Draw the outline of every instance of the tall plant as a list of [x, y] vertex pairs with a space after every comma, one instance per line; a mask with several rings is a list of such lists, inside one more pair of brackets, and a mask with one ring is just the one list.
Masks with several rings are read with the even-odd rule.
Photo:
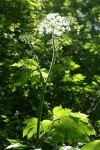
[[[50, 75], [51, 75], [55, 60], [55, 48], [56, 50], [55, 41], [55, 37], [57, 36], [61, 36], [64, 32], [69, 31], [71, 30], [70, 25], [73, 24], [77, 24], [76, 20], [74, 19], [76, 18], [70, 17], [63, 17], [58, 14], [60, 13], [51, 13], [47, 15], [45, 19], [41, 22], [39, 30], [39, 33], [42, 34], [45, 32], [47, 34], [51, 34], [52, 36], [51, 35], [52, 50], [53, 54], [52, 55], [52, 60], [48, 74], [47, 78], [46, 79], [43, 83], [43, 84], [42, 94], [39, 106], [39, 113], [38, 117], [37, 130], [37, 146], [38, 148], [38, 144], [40, 132], [40, 127], [41, 117], [43, 104], [44, 100], [45, 92], [47, 84], [49, 81]], [[41, 72], [40, 73], [41, 75]]]
[[[44, 79], [39, 63], [37, 55], [34, 52], [35, 57], [35, 61], [30, 59], [24, 60], [22, 60], [17, 63], [13, 64], [13, 66], [22, 67], [23, 65], [25, 69], [26, 67], [27, 75], [28, 75], [26, 80], [27, 80], [29, 76], [31, 80], [31, 74], [33, 73], [32, 77], [33, 75], [34, 77], [34, 70], [37, 77], [36, 69], [38, 71], [41, 83], [42, 83], [42, 92], [40, 101], [39, 106], [38, 118], [34, 118], [24, 121], [28, 125], [24, 128], [23, 132], [23, 136], [29, 135], [28, 136], [28, 138], [31, 138], [35, 134], [36, 142], [35, 146], [37, 149], [41, 147], [41, 141], [43, 142], [45, 139], [45, 137], [51, 137], [51, 138], [57, 145], [60, 141], [63, 144], [66, 139], [69, 144], [73, 143], [74, 142], [80, 142], [89, 141], [88, 136], [95, 133], [88, 121], [87, 116], [84, 115], [79, 113], [73, 113], [68, 109], [64, 109], [60, 106], [61, 107], [55, 107], [53, 110], [53, 115], [51, 120], [45, 120], [41, 121], [42, 110], [45, 96], [46, 88], [50, 78], [55, 62], [56, 53], [58, 49], [59, 49], [61, 45], [61, 41], [59, 40], [62, 35], [64, 35], [71, 30], [71, 25], [74, 24], [76, 25], [77, 23], [76, 19], [72, 17], [68, 17], [60, 16], [59, 13], [49, 13], [40, 24], [39, 29], [39, 34], [41, 34], [45, 33], [50, 35], [51, 37], [50, 44], [51, 42], [52, 54], [52, 59], [48, 73], [46, 78]], [[14, 148], [18, 147], [22, 147], [26, 146], [19, 143], [15, 144], [13, 144], [7, 147], [6, 149]], [[33, 51], [32, 45], [27, 41], [28, 44]], [[84, 130], [81, 128], [84, 127]], [[75, 136], [73, 134], [74, 132]], [[77, 130], [80, 129], [79, 131]], [[70, 131], [71, 133], [68, 132]], [[79, 137], [76, 136], [78, 135]]]

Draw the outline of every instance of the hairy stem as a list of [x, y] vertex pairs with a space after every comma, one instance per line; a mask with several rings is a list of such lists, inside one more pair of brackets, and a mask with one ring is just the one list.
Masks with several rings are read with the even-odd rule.
[[44, 84], [43, 83], [42, 94], [39, 106], [38, 122], [37, 123], [37, 129], [36, 142], [36, 147], [39, 148], [39, 143], [40, 129], [41, 118], [43, 105], [45, 95], [46, 89], [47, 84], [50, 78], [51, 73], [54, 65], [55, 59], [55, 49], [54, 36], [54, 30], [52, 33], [52, 50], [53, 52], [52, 59], [49, 71], [48, 76]]

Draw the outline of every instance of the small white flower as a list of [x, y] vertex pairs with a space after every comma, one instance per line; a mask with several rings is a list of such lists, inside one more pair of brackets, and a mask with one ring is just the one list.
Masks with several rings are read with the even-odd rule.
[[46, 31], [47, 34], [50, 34], [52, 32], [52, 28], [48, 28]]
[[45, 32], [47, 33], [45, 34], [51, 34], [54, 30], [54, 34], [57, 36], [62, 36], [60, 35], [66, 31], [66, 30], [69, 31], [71, 30], [70, 25], [75, 24], [77, 23], [75, 18], [73, 17], [63, 17], [58, 14], [60, 13], [51, 13], [47, 15], [45, 19], [41, 22], [39, 30], [39, 34], [41, 34]]
[[61, 29], [64, 33], [66, 29], [65, 27], [61, 27]]
[[71, 31], [71, 28], [68, 26], [66, 26], [66, 30]]

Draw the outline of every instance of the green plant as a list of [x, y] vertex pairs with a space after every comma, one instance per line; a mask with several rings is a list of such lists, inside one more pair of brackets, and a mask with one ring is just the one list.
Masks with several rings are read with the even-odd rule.
[[[74, 113], [69, 109], [65, 108], [64, 110], [61, 106], [58, 106], [54, 108], [52, 114], [52, 118], [49, 120], [45, 120], [41, 121], [40, 126], [40, 130], [39, 141], [39, 147], [43, 148], [45, 144], [48, 144], [48, 146], [52, 145], [52, 149], [54, 149], [58, 144], [63, 145], [64, 143], [68, 145], [72, 145], [71, 144], [80, 142], [85, 143], [90, 142], [89, 136], [94, 135], [95, 135], [95, 132], [92, 126], [89, 122], [88, 118], [87, 118], [88, 116], [79, 112]], [[26, 125], [23, 131], [23, 137], [26, 136], [27, 136], [28, 139], [32, 138], [35, 140], [36, 140], [37, 132], [37, 123], [38, 119], [33, 117], [34, 118], [30, 118], [23, 122], [26, 124]], [[17, 141], [17, 146], [19, 147], [23, 147], [23, 145], [22, 144], [18, 144], [18, 142]], [[15, 146], [14, 144], [13, 146]]]
[[[50, 65], [50, 69], [49, 69], [48, 73], [42, 72], [42, 70], [40, 67], [37, 55], [34, 53], [35, 60], [29, 59], [24, 59], [19, 61], [19, 62], [12, 65], [14, 67], [18, 67], [20, 71], [18, 71], [18, 74], [14, 75], [12, 75], [12, 78], [16, 79], [16, 76], [20, 74], [20, 78], [19, 80], [15, 82], [15, 86], [17, 86], [24, 85], [29, 79], [32, 83], [37, 82], [41, 83], [42, 87], [42, 92], [39, 107], [38, 118], [31, 118], [23, 122], [27, 125], [24, 129], [23, 132], [23, 137], [27, 135], [27, 136], [29, 140], [32, 136], [35, 142], [33, 147], [31, 148], [39, 148], [43, 146], [43, 144], [48, 143], [52, 145], [53, 145], [54, 142], [55, 147], [60, 144], [63, 145], [64, 143], [67, 144], [71, 144], [77, 142], [89, 142], [89, 136], [95, 134], [95, 132], [91, 125], [88, 121], [87, 117], [85, 114], [77, 113], [72, 113], [70, 109], [64, 109], [60, 106], [53, 109], [53, 114], [51, 119], [49, 120], [45, 120], [41, 121], [42, 109], [44, 101], [45, 94], [46, 88], [50, 78], [55, 61], [55, 53], [59, 48], [61, 44], [61, 42], [58, 37], [60, 36], [67, 31], [71, 31], [70, 25], [73, 24], [77, 24], [75, 18], [71, 17], [62, 17], [57, 13], [53, 14], [48, 14], [41, 24], [40, 23], [39, 33], [41, 34], [45, 32], [51, 35], [51, 41], [50, 41], [53, 53], [52, 57], [52, 61]], [[21, 144], [18, 141], [17, 143], [7, 147], [6, 149], [13, 148], [23, 148], [28, 146]], [[28, 40], [29, 39], [25, 39], [25, 42], [28, 44], [32, 51], [34, 51], [33, 50], [32, 46]], [[25, 74], [25, 79], [24, 77]]]
[[[42, 141], [43, 144], [43, 141], [49, 139], [47, 138], [52, 138], [55, 144], [61, 144], [66, 143], [71, 144], [77, 142], [88, 142], [90, 141], [89, 138], [90, 135], [95, 135], [95, 132], [92, 126], [89, 122], [87, 117], [88, 116], [79, 112], [78, 113], [74, 113], [69, 109], [66, 108], [64, 109], [60, 106], [53, 108], [53, 114], [51, 120], [43, 120], [40, 124], [40, 134], [39, 141], [40, 145]], [[23, 122], [27, 125], [24, 129], [23, 132], [23, 136], [26, 136], [26, 134], [29, 140], [33, 135], [35, 139], [36, 138], [37, 126], [37, 118], [31, 118]]]

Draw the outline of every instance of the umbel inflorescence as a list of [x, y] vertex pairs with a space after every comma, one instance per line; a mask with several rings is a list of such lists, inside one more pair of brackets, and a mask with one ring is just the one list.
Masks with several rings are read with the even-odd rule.
[[73, 24], [77, 24], [76, 18], [72, 17], [67, 16], [69, 17], [60, 16], [59, 13], [52, 13], [48, 14], [45, 18], [40, 24], [39, 30], [39, 34], [43, 34], [45, 32], [47, 34], [52, 34], [50, 33], [54, 32], [54, 35], [59, 36], [66, 31], [70, 31], [71, 29], [70, 25], [71, 26]]

